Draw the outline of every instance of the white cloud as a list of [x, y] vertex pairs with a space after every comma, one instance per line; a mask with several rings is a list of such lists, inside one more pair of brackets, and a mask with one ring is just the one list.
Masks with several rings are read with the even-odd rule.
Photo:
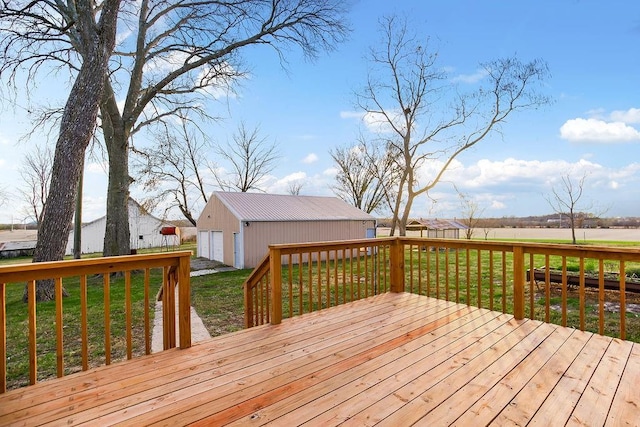
[[[469, 195], [479, 202], [480, 206], [486, 209], [484, 216], [502, 215], [504, 211], [518, 215], [534, 215], [547, 213], [550, 209], [545, 198], [562, 177], [568, 174], [573, 178], [579, 179], [586, 173], [586, 199], [596, 200], [600, 203], [619, 207], [621, 196], [626, 200], [636, 200], [640, 181], [640, 163], [635, 163], [622, 167], [609, 167], [584, 158], [574, 162], [559, 160], [542, 161], [508, 158], [501, 160], [484, 159], [471, 164], [454, 161], [451, 168], [446, 172], [441, 181], [428, 195], [431, 199], [422, 196], [413, 209], [411, 215], [421, 216], [455, 217], [460, 215], [460, 205], [456, 190]], [[430, 181], [442, 163], [431, 162], [424, 165], [419, 171], [420, 182], [424, 184]]]
[[306, 164], [311, 164], [317, 162], [319, 158], [318, 157], [315, 153], [311, 153], [304, 157], [302, 161], [302, 162]]
[[625, 111], [623, 110], [617, 110], [612, 112], [610, 116], [613, 121], [617, 122], [621, 122], [629, 124], [635, 124], [640, 123], [640, 109], [636, 108], [631, 108]]
[[[387, 133], [394, 132], [386, 116], [381, 113], [349, 111], [340, 111], [340, 117], [344, 119], [358, 119], [364, 124], [368, 131], [375, 133]], [[391, 121], [399, 128], [403, 128], [403, 115], [401, 111], [397, 109], [391, 109], [386, 111]]]
[[459, 82], [469, 84], [473, 84], [478, 82], [484, 78], [488, 75], [488, 71], [484, 69], [478, 69], [475, 73], [471, 74], [460, 74], [452, 78], [452, 82]]
[[334, 167], [329, 167], [331, 168], [325, 169], [322, 173], [322, 175], [328, 177], [332, 178], [336, 176], [338, 172], [338, 169]]
[[106, 174], [108, 170], [108, 162], [93, 162], [86, 165], [85, 170], [90, 173], [102, 174]]
[[602, 120], [592, 118], [588, 119], [577, 118], [566, 121], [560, 129], [561, 138], [565, 139], [572, 142], [585, 142], [608, 143], [619, 142], [640, 141], [640, 131], [619, 121], [613, 122], [606, 122]]
[[361, 120], [363, 118], [364, 114], [365, 113], [353, 111], [341, 111], [340, 114], [340, 118], [345, 119], [357, 119]]

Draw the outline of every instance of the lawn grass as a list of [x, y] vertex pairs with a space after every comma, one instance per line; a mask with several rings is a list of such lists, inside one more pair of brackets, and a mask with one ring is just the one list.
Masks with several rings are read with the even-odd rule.
[[[6, 287], [7, 379], [7, 388], [16, 388], [29, 384], [29, 332], [28, 306], [22, 300], [25, 287], [25, 283], [7, 283]], [[82, 358], [80, 286], [80, 277], [71, 277], [63, 279], [63, 286], [69, 295], [63, 299], [63, 355], [65, 375], [82, 369]], [[107, 358], [105, 347], [105, 304], [104, 279], [102, 275], [87, 276], [88, 334], [88, 366], [92, 367], [104, 365]], [[57, 369], [56, 306], [55, 301], [37, 303], [36, 308], [36, 327], [37, 381], [55, 377]], [[110, 280], [109, 293], [110, 341], [111, 349], [109, 356], [112, 364], [127, 358], [126, 336], [125, 280], [123, 275], [111, 275]], [[132, 356], [137, 357], [146, 352], [144, 310], [144, 272], [134, 270], [131, 274], [132, 342]], [[153, 325], [155, 297], [162, 284], [162, 268], [150, 269], [149, 309], [150, 325]], [[0, 265], [7, 265], [32, 262], [30, 258], [13, 258], [1, 260]], [[189, 250], [194, 248], [193, 242], [176, 249]], [[157, 250], [147, 249], [139, 252], [157, 252]], [[96, 257], [98, 254], [90, 254], [82, 258]]]
[[[414, 246], [413, 250], [405, 250], [405, 264], [415, 266], [411, 271], [407, 266], [405, 279], [407, 291], [501, 311], [513, 313], [512, 254], [483, 251], [427, 251]], [[285, 317], [304, 313], [387, 290], [390, 284], [387, 270], [379, 268], [389, 263], [388, 255], [380, 254], [375, 257], [363, 258], [297, 265], [282, 268], [284, 311]], [[193, 277], [191, 281], [191, 303], [213, 337], [242, 329], [244, 321], [243, 283], [252, 271], [247, 269]], [[22, 301], [24, 284], [7, 285], [8, 385], [11, 389], [28, 383], [28, 332], [27, 307]], [[64, 286], [71, 296], [64, 299], [64, 346], [65, 373], [76, 372], [81, 366], [79, 283], [77, 279], [65, 279]], [[89, 366], [104, 365], [104, 295], [101, 275], [89, 278], [88, 294], [89, 304]], [[37, 304], [38, 319], [37, 334], [39, 380], [56, 376], [55, 303]], [[111, 284], [110, 298], [111, 316], [112, 362], [125, 359], [124, 287], [122, 278], [114, 278]], [[132, 288], [134, 356], [144, 353], [142, 274], [133, 272]], [[525, 317], [530, 315], [532, 298], [535, 319], [544, 320], [547, 309], [544, 289], [525, 285]], [[585, 330], [598, 332], [598, 292], [586, 290]], [[567, 302], [568, 326], [579, 328], [579, 301], [577, 290], [569, 289]], [[561, 324], [560, 286], [551, 285], [549, 308], [550, 322]], [[640, 315], [627, 312], [627, 339], [640, 342]], [[605, 312], [606, 335], [618, 336], [619, 312]], [[162, 272], [152, 269], [151, 307], [155, 303], [153, 297], [160, 286]], [[288, 278], [292, 280], [292, 313], [288, 312]], [[535, 256], [533, 266], [545, 265], [545, 256]], [[640, 303], [640, 296], [627, 294], [627, 302]], [[560, 258], [550, 257], [549, 265], [561, 264]], [[191, 243], [176, 249], [195, 250], [195, 244]], [[606, 297], [615, 301], [620, 296], [613, 292]], [[575, 259], [567, 259], [569, 268], [579, 262]], [[586, 267], [598, 266], [587, 259]], [[629, 262], [627, 270], [639, 267]], [[616, 269], [605, 264], [605, 268]]]
[[242, 285], [252, 270], [246, 269], [193, 277], [191, 279], [191, 303], [211, 335], [215, 336], [239, 330], [244, 328], [244, 310], [243, 289]]
[[[22, 300], [25, 284], [15, 283], [6, 285], [7, 341], [7, 387], [12, 388], [27, 385], [29, 376], [28, 335], [29, 326], [27, 305]], [[82, 369], [82, 360], [80, 285], [77, 276], [63, 280], [63, 285], [69, 295], [63, 299], [63, 351], [65, 375]], [[106, 360], [105, 343], [105, 297], [103, 275], [87, 277], [88, 333], [88, 363], [90, 367], [104, 365]], [[56, 376], [56, 303], [52, 301], [37, 303], [36, 340], [38, 381]], [[112, 363], [126, 359], [125, 295], [124, 277], [110, 279], [109, 305], [111, 350], [110, 357]], [[134, 357], [145, 353], [144, 319], [144, 272], [132, 272], [131, 277], [132, 323], [132, 352]], [[162, 282], [162, 269], [151, 269], [150, 309], [151, 321], [153, 323], [153, 299]]]

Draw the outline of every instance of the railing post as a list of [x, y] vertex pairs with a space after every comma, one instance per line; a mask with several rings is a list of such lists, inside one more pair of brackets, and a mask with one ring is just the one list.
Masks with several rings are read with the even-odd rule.
[[6, 391], [6, 382], [7, 346], [6, 313], [6, 300], [5, 283], [0, 283], [0, 394], [5, 393]]
[[520, 246], [514, 246], [513, 251], [513, 269], [514, 293], [513, 291], [514, 304], [513, 308], [514, 312], [514, 316], [516, 320], [522, 320], [524, 317], [524, 289], [525, 285], [524, 262], [524, 249]]
[[404, 292], [405, 286], [405, 276], [404, 271], [405, 267], [404, 263], [405, 259], [404, 254], [404, 244], [398, 236], [390, 243], [390, 288], [391, 292]]
[[270, 248], [270, 263], [271, 301], [271, 307], [272, 311], [271, 316], [271, 324], [280, 324], [282, 319], [282, 271], [281, 250], [278, 248]]
[[179, 308], [179, 347], [183, 349], [191, 347], [191, 331], [190, 286], [190, 256], [184, 255], [179, 258], [178, 280]]

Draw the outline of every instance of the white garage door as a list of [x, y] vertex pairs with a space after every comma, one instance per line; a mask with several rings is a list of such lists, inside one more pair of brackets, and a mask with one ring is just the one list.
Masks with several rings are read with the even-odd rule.
[[209, 235], [208, 231], [199, 231], [197, 238], [197, 245], [198, 251], [197, 255], [200, 257], [210, 258], [209, 249], [210, 245], [209, 244]]
[[211, 241], [212, 245], [211, 250], [211, 255], [210, 259], [219, 261], [224, 262], [223, 254], [224, 256], [223, 249], [223, 231], [211, 231]]

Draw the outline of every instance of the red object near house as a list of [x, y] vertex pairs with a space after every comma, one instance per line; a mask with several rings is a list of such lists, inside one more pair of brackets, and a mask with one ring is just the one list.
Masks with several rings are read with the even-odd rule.
[[176, 235], [176, 227], [174, 226], [172, 227], [162, 227], [160, 231], [160, 234], [163, 235]]

